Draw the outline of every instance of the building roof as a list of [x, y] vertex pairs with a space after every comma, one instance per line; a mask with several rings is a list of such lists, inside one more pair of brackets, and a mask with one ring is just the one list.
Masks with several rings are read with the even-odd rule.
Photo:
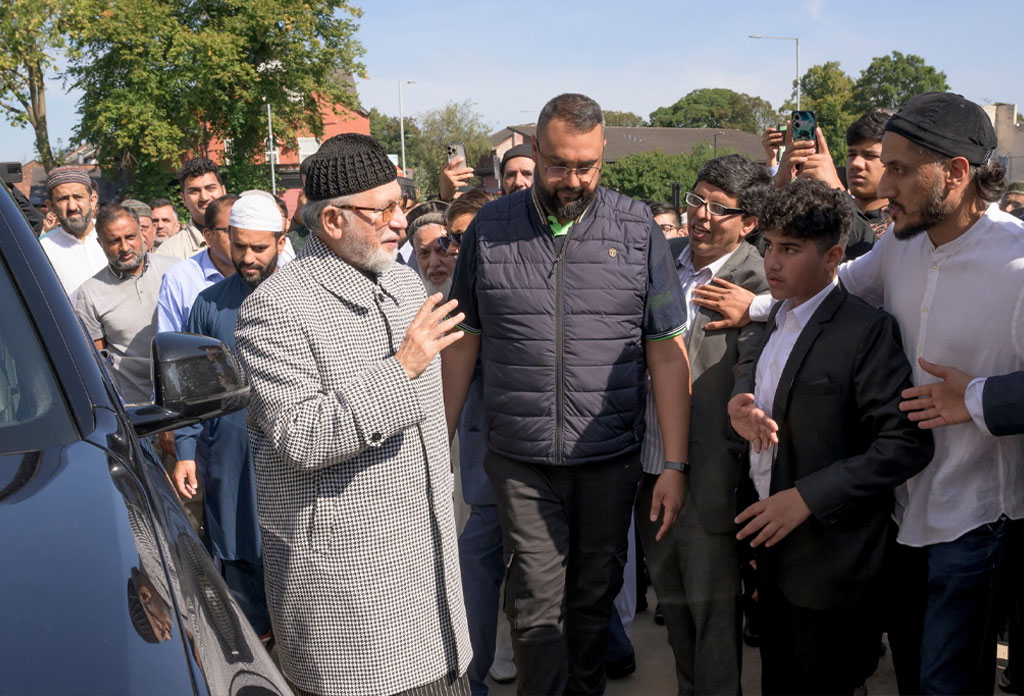
[[[630, 127], [608, 126], [605, 131], [607, 143], [604, 155], [604, 162], [614, 162], [627, 155], [656, 150], [669, 154], [690, 153], [695, 145], [702, 143], [714, 144], [714, 134], [718, 132], [717, 145], [720, 150], [730, 150], [757, 161], [763, 160], [764, 154], [760, 137], [754, 134], [734, 129], [643, 127]], [[533, 136], [536, 132], [536, 124], [522, 124], [509, 126], [491, 136], [492, 144], [499, 135], [498, 143], [510, 136], [513, 131], [526, 136]]]

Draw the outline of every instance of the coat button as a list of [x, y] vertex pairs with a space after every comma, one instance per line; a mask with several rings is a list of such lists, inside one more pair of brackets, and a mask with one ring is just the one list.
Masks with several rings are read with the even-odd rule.
[[371, 442], [375, 443], [379, 443], [382, 439], [382, 435], [378, 432], [374, 432], [371, 436], [370, 438]]

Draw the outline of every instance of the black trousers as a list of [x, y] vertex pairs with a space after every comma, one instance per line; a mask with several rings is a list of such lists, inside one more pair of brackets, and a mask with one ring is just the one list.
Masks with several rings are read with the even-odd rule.
[[622, 587], [627, 548], [627, 534], [640, 472], [639, 452], [596, 464], [568, 467], [525, 464], [488, 452], [483, 465], [495, 491], [507, 565], [504, 608], [510, 624], [518, 674], [519, 695], [601, 694], [605, 687], [604, 658], [613, 599]]
[[796, 606], [787, 599], [768, 575], [759, 571], [758, 600], [762, 618], [760, 648], [762, 660], [762, 694], [850, 694], [864, 682], [865, 665], [878, 655], [878, 603], [876, 594], [872, 593], [854, 608], [817, 610]]

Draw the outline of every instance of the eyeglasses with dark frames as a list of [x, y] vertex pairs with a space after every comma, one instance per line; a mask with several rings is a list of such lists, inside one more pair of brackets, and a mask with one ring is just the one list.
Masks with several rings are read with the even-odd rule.
[[[578, 179], [582, 182], [586, 183], [601, 170], [601, 166], [596, 165], [591, 166], [577, 167], [573, 168], [562, 166], [554, 166], [546, 167], [544, 171], [550, 179], [563, 179], [569, 176], [570, 172], [575, 172]], [[546, 159], [551, 160], [540, 148], [539, 143], [537, 143], [537, 152]]]
[[707, 201], [694, 193], [690, 192], [685, 194], [685, 202], [688, 207], [695, 209], [699, 209], [707, 205], [708, 214], [712, 216], [722, 216], [742, 213], [746, 212], [740, 208], [727, 207], [720, 203]]

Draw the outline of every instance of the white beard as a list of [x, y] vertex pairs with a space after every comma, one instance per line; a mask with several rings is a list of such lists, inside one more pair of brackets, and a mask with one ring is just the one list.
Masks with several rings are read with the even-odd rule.
[[448, 298], [452, 284], [452, 276], [449, 276], [444, 282], [438, 285], [433, 283], [424, 277], [423, 282], [424, 286], [428, 296], [440, 292], [444, 298]]

